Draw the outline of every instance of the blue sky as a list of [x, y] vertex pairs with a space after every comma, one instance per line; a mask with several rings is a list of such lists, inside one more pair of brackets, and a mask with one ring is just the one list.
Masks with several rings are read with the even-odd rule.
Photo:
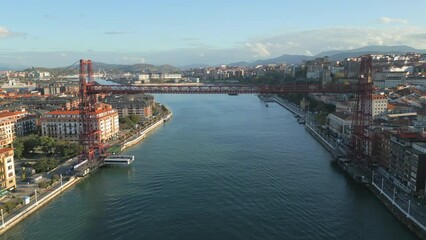
[[426, 23], [424, 15], [426, 1], [418, 0], [396, 1], [392, 0], [324, 1], [296, 1], [274, 0], [251, 1], [233, 0], [199, 1], [187, 0], [176, 1], [168, 0], [143, 1], [131, 0], [113, 1], [109, 0], [99, 1], [60, 1], [0, 0], [0, 63], [7, 63], [12, 65], [47, 66], [63, 66], [72, 63], [81, 58], [86, 58], [111, 63], [138, 63], [169, 64], [180, 66], [195, 63], [217, 64], [238, 61], [249, 61], [274, 57], [284, 54], [299, 54], [314, 55], [326, 50], [356, 48], [368, 45], [407, 45], [426, 50]]

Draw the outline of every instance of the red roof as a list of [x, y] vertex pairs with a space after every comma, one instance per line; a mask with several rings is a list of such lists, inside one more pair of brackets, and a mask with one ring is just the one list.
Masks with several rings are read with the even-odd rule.
[[[79, 115], [80, 113], [80, 111], [78, 110], [56, 110], [51, 112], [45, 113], [48, 115]], [[113, 109], [98, 109], [94, 112], [97, 114], [105, 112], [112, 110]]]
[[26, 113], [24, 112], [17, 111], [13, 112], [1, 112], [0, 114], [0, 118], [11, 117], [9, 116], [14, 116]]
[[9, 151], [13, 151], [13, 148], [0, 148], [0, 154], [1, 154], [5, 153]]
[[80, 111], [78, 110], [69, 110], [71, 111], [65, 110], [57, 110], [50, 112], [46, 113], [46, 114], [51, 115], [79, 115], [80, 113]]

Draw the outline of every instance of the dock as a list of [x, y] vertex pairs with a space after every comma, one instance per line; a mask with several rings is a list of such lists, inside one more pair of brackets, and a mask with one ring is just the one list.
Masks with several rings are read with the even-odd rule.
[[104, 159], [104, 165], [129, 165], [134, 161], [135, 157], [132, 155], [112, 155]]

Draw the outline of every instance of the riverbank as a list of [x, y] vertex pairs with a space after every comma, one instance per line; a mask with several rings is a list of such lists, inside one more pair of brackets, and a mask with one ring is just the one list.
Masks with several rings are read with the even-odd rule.
[[[345, 153], [342, 153], [339, 148], [335, 146], [322, 137], [315, 129], [312, 125], [306, 124], [305, 127], [306, 131], [318, 141], [332, 156], [333, 161], [335, 161], [343, 171], [355, 181], [361, 183], [365, 186], [372, 192], [375, 197], [379, 199], [382, 204], [386, 206], [386, 207], [400, 222], [414, 233], [420, 238], [426, 240], [426, 227], [421, 223], [411, 216], [409, 210], [405, 210], [397, 204], [396, 204], [394, 200], [385, 193], [374, 183], [374, 179], [369, 177], [357, 167], [343, 162], [339, 164], [338, 160], [334, 160], [341, 155], [345, 155]], [[279, 101], [277, 100], [281, 100], [275, 96], [271, 98], [277, 103], [296, 115], [299, 115], [297, 113], [303, 110], [296, 111], [293, 106], [291, 106], [284, 101], [285, 100]]]
[[13, 215], [8, 216], [4, 221], [2, 218], [2, 223], [0, 231], [0, 235], [7, 231], [14, 226], [23, 220], [31, 214], [39, 209], [45, 205], [59, 195], [73, 186], [81, 180], [82, 178], [74, 176], [69, 179], [69, 180], [62, 184], [57, 185], [52, 191], [43, 196], [38, 199], [36, 196], [32, 202], [26, 205], [22, 208], [20, 212]]
[[138, 143], [145, 138], [147, 134], [159, 126], [163, 123], [168, 121], [172, 116], [174, 114], [170, 113], [167, 116], [162, 118], [156, 122], [147, 127], [147, 128], [136, 133], [134, 139], [129, 140], [123, 143], [120, 150], [123, 151], [128, 148]]
[[[47, 192], [37, 197], [37, 194], [35, 194], [29, 203], [3, 219], [3, 215], [1, 216], [0, 235], [7, 231], [14, 226], [39, 209], [58, 196], [63, 192], [70, 188], [79, 182], [79, 181], [85, 177], [71, 176], [68, 181], [60, 184], [59, 183]], [[155, 129], [162, 124], [166, 122], [172, 118], [173, 114], [171, 112], [166, 116], [161, 118], [156, 122], [152, 124], [146, 128], [136, 133], [134, 137], [130, 140], [125, 141], [122, 145], [120, 152], [140, 142], [149, 133]], [[88, 177], [89, 175], [85, 176]]]

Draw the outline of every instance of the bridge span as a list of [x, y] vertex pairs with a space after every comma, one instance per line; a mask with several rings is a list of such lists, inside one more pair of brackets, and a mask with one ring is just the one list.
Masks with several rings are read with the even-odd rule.
[[86, 87], [87, 94], [111, 93], [114, 94], [133, 94], [137, 93], [158, 94], [272, 94], [295, 93], [356, 93], [359, 88], [357, 84], [335, 84], [331, 85], [311, 84], [276, 85], [230, 85], [224, 84], [220, 85], [204, 84], [195, 85], [181, 84], [160, 84], [138, 85], [98, 85], [87, 82]]

